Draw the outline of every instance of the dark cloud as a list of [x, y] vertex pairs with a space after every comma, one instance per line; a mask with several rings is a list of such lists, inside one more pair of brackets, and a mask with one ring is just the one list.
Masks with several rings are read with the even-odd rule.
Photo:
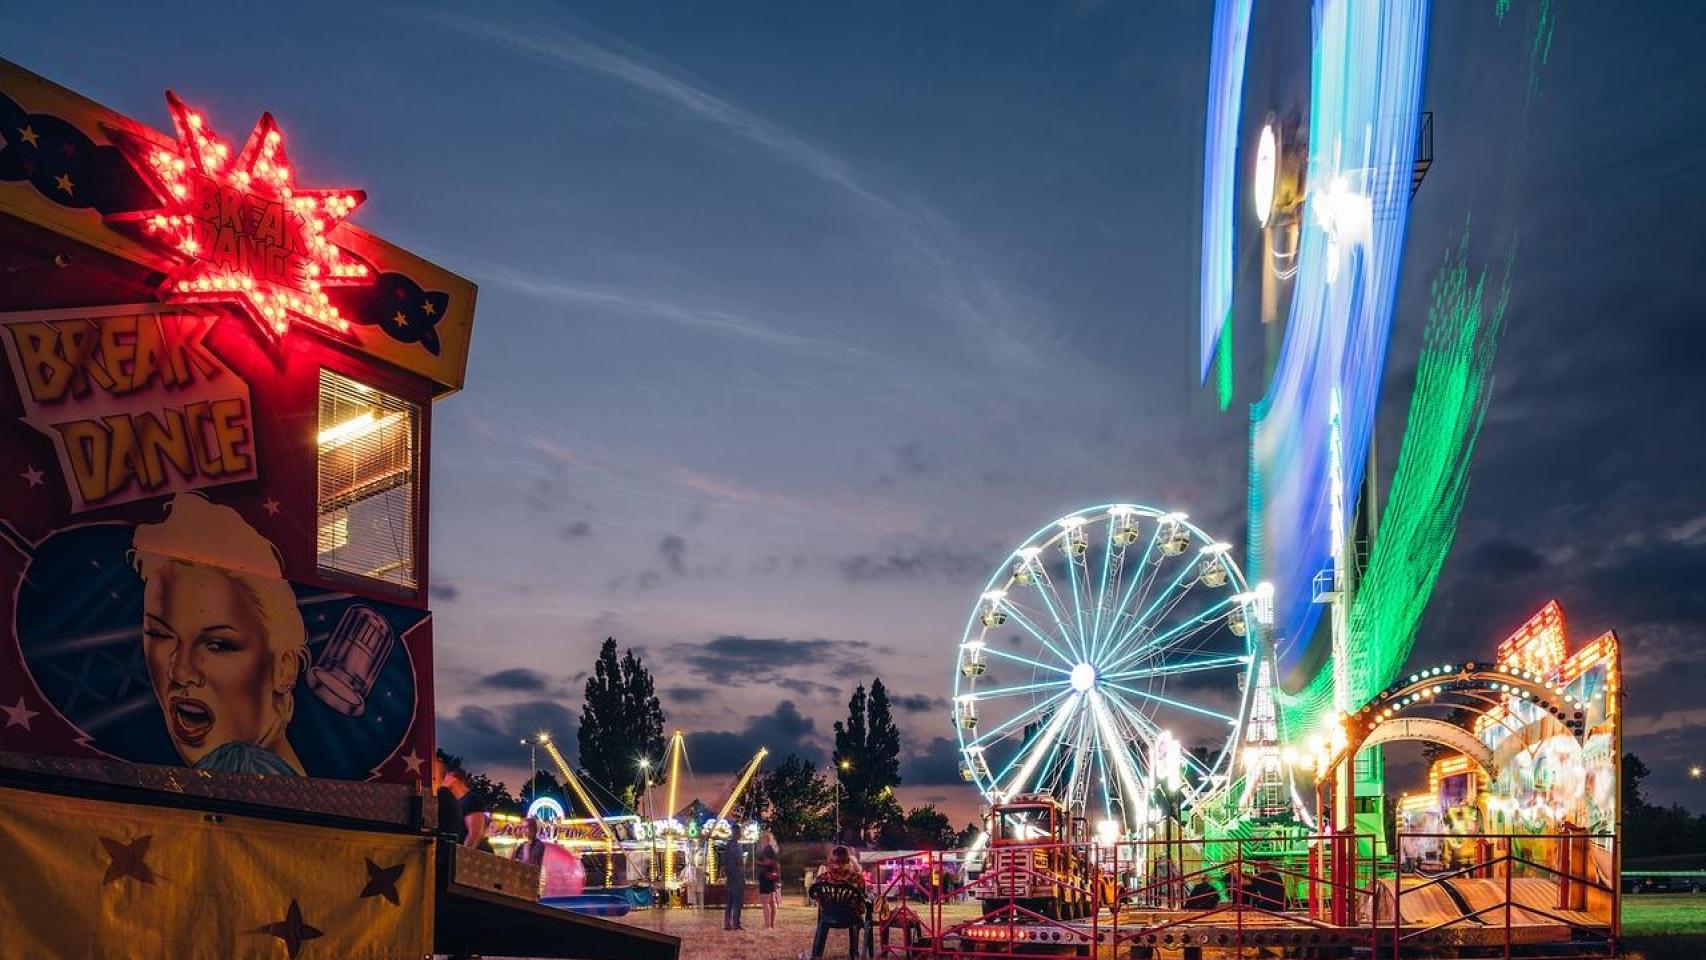
[[845, 557], [836, 562], [838, 571], [845, 580], [858, 584], [927, 580], [951, 584], [972, 583], [987, 576], [1004, 551], [998, 546], [964, 550], [928, 540], [914, 540], [895, 544], [884, 550]]
[[894, 458], [897, 469], [903, 474], [914, 477], [920, 477], [932, 474], [940, 469], [940, 458], [937, 453], [917, 440], [912, 440], [898, 446], [894, 452]]
[[570, 762], [575, 762], [573, 747], [579, 723], [573, 713], [559, 701], [542, 699], [492, 707], [467, 705], [451, 716], [438, 716], [437, 737], [439, 745], [448, 752], [463, 757], [470, 768], [476, 771], [498, 764], [515, 764], [524, 757], [519, 740], [545, 731], [561, 744]]
[[1625, 611], [1623, 623], [1699, 625], [1706, 621], [1706, 591], [1699, 586], [1706, 581], [1706, 542], [1691, 543], [1645, 544], [1633, 547], [1614, 547], [1601, 558], [1605, 561], [1585, 572], [1581, 586], [1582, 592], [1612, 603]]
[[802, 696], [811, 697], [820, 694], [832, 694], [838, 692], [839, 688], [830, 685], [797, 678], [780, 678], [773, 681], [776, 686]]
[[826, 761], [827, 752], [814, 720], [802, 714], [792, 700], [782, 700], [771, 713], [747, 717], [745, 726], [739, 731], [718, 731], [689, 734], [687, 738], [688, 753], [696, 771], [714, 773], [732, 772], [741, 768], [761, 746], [767, 748], [771, 757], [780, 759], [791, 753], [820, 764]]
[[637, 575], [635, 580], [637, 590], [646, 591], [654, 589], [662, 584], [662, 574], [655, 570], [646, 570]]
[[929, 741], [921, 752], [903, 758], [902, 769], [902, 782], [912, 786], [963, 783], [959, 770], [960, 753], [958, 745], [952, 738], [936, 737]]
[[1501, 577], [1521, 576], [1540, 571], [1546, 564], [1544, 556], [1525, 544], [1503, 539], [1493, 539], [1477, 544], [1470, 561], [1480, 570], [1490, 576]]
[[708, 698], [712, 691], [708, 688], [695, 686], [675, 686], [667, 688], [663, 691], [665, 700], [677, 703], [694, 703], [703, 701]]
[[584, 520], [579, 520], [567, 524], [561, 528], [559, 535], [563, 540], [576, 540], [591, 536], [592, 532], [591, 524]]
[[680, 535], [670, 534], [662, 538], [658, 547], [659, 553], [667, 569], [676, 576], [685, 576], [687, 572], [685, 557], [687, 546], [686, 541]]
[[445, 582], [440, 582], [432, 585], [429, 589], [429, 595], [435, 599], [445, 601], [454, 601], [459, 597], [460, 591], [453, 583]]
[[489, 689], [522, 692], [545, 692], [549, 687], [548, 678], [541, 672], [527, 668], [511, 668], [483, 675], [475, 681], [475, 686]]
[[903, 695], [891, 695], [891, 703], [894, 708], [901, 711], [911, 713], [922, 713], [934, 710], [944, 710], [948, 708], [949, 702], [947, 698], [921, 694]]
[[[800, 683], [811, 683], [793, 673], [800, 670], [816, 673], [825, 670], [835, 677], [868, 675], [871, 669], [866, 656], [883, 650], [863, 641], [834, 641], [823, 639], [756, 638], [739, 635], [723, 635], [701, 643], [677, 643], [669, 648], [669, 660], [690, 670], [695, 677], [716, 685], [738, 686], [757, 683], [792, 684], [787, 688], [804, 693], [808, 688]], [[814, 688], [834, 690], [821, 684], [811, 684]]]

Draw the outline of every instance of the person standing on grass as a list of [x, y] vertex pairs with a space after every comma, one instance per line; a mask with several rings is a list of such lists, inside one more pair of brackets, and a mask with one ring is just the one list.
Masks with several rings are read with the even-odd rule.
[[773, 837], [767, 830], [761, 837], [759, 850], [756, 857], [756, 872], [765, 929], [773, 929], [781, 895], [781, 883], [779, 854]]
[[741, 917], [744, 902], [746, 880], [744, 859], [740, 843], [732, 837], [724, 846], [720, 864], [725, 878], [726, 892], [725, 917], [725, 930], [742, 930]]

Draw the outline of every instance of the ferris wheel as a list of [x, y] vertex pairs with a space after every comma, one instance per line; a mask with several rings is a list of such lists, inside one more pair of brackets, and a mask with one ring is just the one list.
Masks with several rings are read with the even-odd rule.
[[1250, 591], [1228, 545], [1209, 536], [1181, 514], [1130, 503], [1085, 508], [1040, 528], [1016, 548], [994, 572], [969, 615], [957, 656], [952, 715], [961, 754], [961, 775], [992, 801], [1047, 791], [1105, 832], [1134, 833], [1159, 815], [1158, 797], [1185, 807], [1226, 781], [1249, 711], [1258, 640], [1257, 593]]

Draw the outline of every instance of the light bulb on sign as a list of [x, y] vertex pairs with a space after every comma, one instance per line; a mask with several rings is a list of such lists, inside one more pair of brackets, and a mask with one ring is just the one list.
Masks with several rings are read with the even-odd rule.
[[284, 333], [293, 320], [305, 321], [332, 333], [348, 335], [351, 325], [321, 289], [323, 285], [356, 286], [372, 283], [371, 271], [326, 237], [366, 198], [360, 191], [291, 188], [293, 173], [282, 149], [283, 138], [270, 114], [263, 114], [242, 149], [235, 151], [212, 131], [205, 119], [168, 90], [167, 99], [178, 137], [173, 148], [122, 130], [114, 137], [134, 167], [152, 183], [162, 204], [157, 208], [113, 215], [107, 219], [133, 227], [146, 239], [171, 249], [180, 264], [168, 274], [160, 294], [166, 302], [217, 302], [233, 304], [254, 319], [271, 338]]

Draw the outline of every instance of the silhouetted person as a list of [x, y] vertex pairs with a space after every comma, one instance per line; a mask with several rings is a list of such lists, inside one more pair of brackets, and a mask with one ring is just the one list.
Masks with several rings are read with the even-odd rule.
[[1184, 901], [1184, 908], [1192, 910], [1205, 910], [1212, 909], [1220, 903], [1220, 894], [1217, 888], [1206, 879], [1200, 879], [1190, 890]]
[[742, 930], [741, 917], [744, 901], [746, 881], [744, 860], [739, 842], [732, 838], [725, 845], [722, 851], [721, 865], [726, 882], [725, 930]]

